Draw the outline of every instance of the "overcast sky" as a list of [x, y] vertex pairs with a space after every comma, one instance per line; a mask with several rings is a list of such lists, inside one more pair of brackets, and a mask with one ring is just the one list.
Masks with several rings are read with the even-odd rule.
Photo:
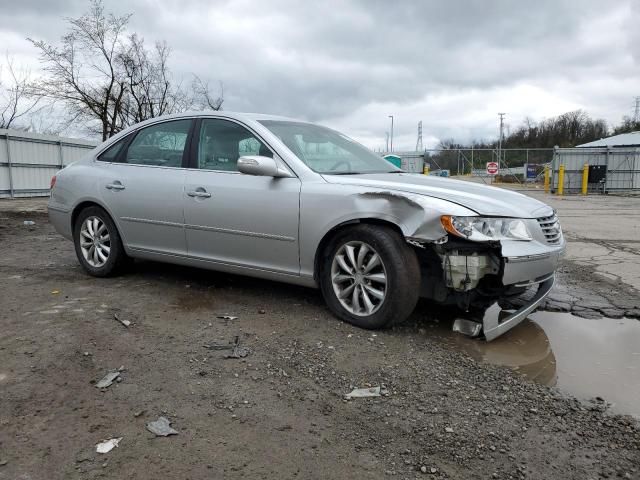
[[[279, 114], [316, 121], [341, 130], [372, 148], [383, 147], [391, 113], [395, 116], [395, 149], [414, 149], [418, 121], [423, 121], [425, 147], [450, 136], [462, 141], [497, 137], [497, 112], [507, 112], [507, 123], [515, 128], [527, 115], [537, 120], [580, 108], [613, 124], [632, 113], [634, 96], [640, 95], [640, 1], [490, 1], [364, 0], [360, 1], [244, 0], [105, 0], [106, 9], [119, 13], [133, 12], [129, 29], [142, 35], [149, 44], [156, 40], [166, 40], [172, 49], [171, 67], [175, 74], [187, 77], [190, 71], [225, 86], [225, 110]], [[26, 41], [26, 37], [56, 42], [66, 29], [64, 18], [79, 16], [87, 7], [85, 0], [0, 0], [0, 47], [36, 72], [39, 65], [35, 49]]]

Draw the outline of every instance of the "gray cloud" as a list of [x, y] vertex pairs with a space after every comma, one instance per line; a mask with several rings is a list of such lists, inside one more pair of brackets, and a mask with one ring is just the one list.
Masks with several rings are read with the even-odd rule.
[[[149, 41], [166, 40], [173, 50], [172, 63], [175, 73], [187, 77], [190, 72], [225, 84], [226, 109], [274, 113], [320, 121], [341, 129], [377, 148], [383, 143], [388, 113], [397, 115], [397, 145], [408, 148], [415, 145], [415, 124], [423, 119], [425, 137], [434, 140], [454, 136], [464, 140], [495, 136], [497, 111], [509, 112], [508, 121], [514, 126], [526, 116], [541, 119], [577, 107], [616, 123], [629, 112], [640, 72], [640, 35], [636, 26], [640, 16], [639, 2], [565, 1], [546, 0], [525, 4], [510, 1], [426, 2], [390, 2], [382, 0], [307, 2], [280, 0], [266, 2], [246, 0], [181, 0], [178, 10], [174, 1], [133, 0], [125, 4], [106, 1], [107, 9], [134, 13], [130, 26]], [[82, 1], [26, 1], [18, 4], [0, 17], [0, 39], [25, 60], [36, 55], [21, 39], [28, 36], [54, 40], [65, 30], [61, 17], [79, 15], [86, 4]]]

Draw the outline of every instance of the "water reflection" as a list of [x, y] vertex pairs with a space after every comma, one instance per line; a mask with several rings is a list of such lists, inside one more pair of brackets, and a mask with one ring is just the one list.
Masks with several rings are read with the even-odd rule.
[[528, 319], [517, 327], [491, 342], [486, 342], [450, 332], [448, 321], [442, 324], [443, 328], [439, 333], [445, 341], [463, 350], [477, 360], [492, 364], [507, 366], [515, 370], [536, 382], [551, 386], [555, 386], [557, 382], [556, 365], [556, 360], [545, 331], [536, 323]]
[[584, 319], [565, 313], [538, 312], [531, 316], [545, 331], [557, 361], [558, 387], [582, 398], [591, 398], [599, 396], [612, 403], [612, 411], [629, 414], [640, 418], [640, 321], [633, 319]]
[[563, 391], [584, 399], [600, 396], [612, 404], [611, 411], [640, 417], [640, 321], [632, 319], [607, 319], [588, 320], [565, 313], [538, 312], [533, 314], [519, 326], [490, 343], [451, 332], [451, 321], [441, 321], [436, 332], [442, 339], [481, 361], [509, 367], [539, 383], [557, 387]]

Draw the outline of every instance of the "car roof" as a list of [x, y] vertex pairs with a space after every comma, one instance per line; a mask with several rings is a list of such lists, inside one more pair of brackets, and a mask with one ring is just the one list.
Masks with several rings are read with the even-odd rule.
[[205, 111], [190, 111], [157, 117], [150, 120], [156, 121], [171, 118], [175, 119], [180, 118], [207, 117], [212, 116], [241, 120], [250, 121], [269, 120], [290, 121], [308, 123], [303, 120], [282, 116], [268, 114], [224, 111], [203, 110]]
[[289, 117], [266, 114], [223, 111], [205, 110], [203, 111], [189, 111], [155, 117], [130, 126], [126, 128], [97, 146], [97, 151], [100, 153], [133, 131], [149, 125], [167, 120], [173, 120], [187, 118], [210, 117], [234, 119], [245, 123], [254, 121], [269, 120], [287, 121], [303, 123], [311, 123], [306, 121]]

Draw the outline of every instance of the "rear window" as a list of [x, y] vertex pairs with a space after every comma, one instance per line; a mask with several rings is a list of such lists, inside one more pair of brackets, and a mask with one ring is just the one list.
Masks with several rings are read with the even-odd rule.
[[109, 162], [113, 162], [117, 161], [118, 156], [123, 146], [126, 142], [127, 138], [125, 137], [111, 146], [105, 151], [98, 156], [99, 161]]

